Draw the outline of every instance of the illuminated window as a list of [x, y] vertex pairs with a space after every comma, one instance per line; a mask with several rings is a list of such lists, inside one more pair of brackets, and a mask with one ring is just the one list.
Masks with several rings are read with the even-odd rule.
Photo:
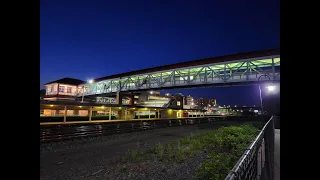
[[128, 105], [129, 103], [130, 105], [130, 99], [122, 99], [122, 104]]
[[71, 87], [67, 87], [67, 93], [71, 93], [72, 92], [72, 88]]
[[65, 88], [64, 86], [59, 86], [59, 92], [64, 92]]
[[180, 106], [181, 105], [180, 101], [177, 101], [177, 106]]

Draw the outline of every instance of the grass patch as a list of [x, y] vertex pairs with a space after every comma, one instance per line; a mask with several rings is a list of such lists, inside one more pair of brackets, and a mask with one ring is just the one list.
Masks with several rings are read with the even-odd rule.
[[190, 136], [178, 139], [169, 143], [158, 143], [154, 148], [147, 150], [139, 150], [129, 151], [122, 159], [123, 161], [130, 162], [139, 162], [143, 161], [154, 160], [166, 163], [178, 163], [183, 161], [188, 158], [195, 156], [201, 152], [206, 151], [208, 154], [208, 158], [203, 162], [200, 165], [196, 172], [196, 179], [224, 179], [228, 172], [233, 167], [244, 151], [247, 146], [251, 143], [258, 133], [258, 129], [252, 125], [248, 124], [235, 126], [223, 127], [216, 130], [204, 133], [191, 134]]
[[208, 153], [208, 158], [203, 162], [200, 165], [196, 172], [196, 178], [199, 179], [217, 180], [224, 179], [228, 173], [230, 171], [246, 149], [257, 135], [258, 133], [258, 129], [251, 125], [242, 125], [238, 126], [224, 127], [216, 130], [215, 134], [211, 140], [214, 146]]

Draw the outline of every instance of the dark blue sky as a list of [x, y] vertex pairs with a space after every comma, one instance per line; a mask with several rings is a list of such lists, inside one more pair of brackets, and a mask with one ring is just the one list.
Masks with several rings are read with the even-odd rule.
[[[240, 52], [279, 47], [280, 43], [280, 2], [276, 0], [249, 0], [245, 1], [233, 0], [169, 0], [125, 0], [117, 0], [113, 1], [105, 0], [41, 0], [40, 4], [40, 89], [44, 83], [65, 77], [70, 77], [84, 80], [145, 68], [197, 59]], [[257, 87], [253, 86], [238, 87], [194, 89], [178, 90], [183, 93], [198, 96], [216, 97], [220, 104], [258, 104]]]

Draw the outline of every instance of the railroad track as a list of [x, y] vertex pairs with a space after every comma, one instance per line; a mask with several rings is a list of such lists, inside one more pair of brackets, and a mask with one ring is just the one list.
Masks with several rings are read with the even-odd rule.
[[[136, 121], [116, 122], [103, 123], [85, 124], [68, 124], [52, 125], [40, 126], [40, 143], [62, 141], [66, 140], [83, 138], [88, 137], [101, 136], [119, 134], [141, 131], [146, 130], [156, 129], [170, 127], [189, 125], [205, 123], [208, 123], [216, 121], [232, 120], [233, 119], [239, 121], [248, 121], [253, 118], [240, 117], [236, 117], [204, 117], [185, 119], [147, 120]], [[254, 119], [258, 119], [255, 116]]]

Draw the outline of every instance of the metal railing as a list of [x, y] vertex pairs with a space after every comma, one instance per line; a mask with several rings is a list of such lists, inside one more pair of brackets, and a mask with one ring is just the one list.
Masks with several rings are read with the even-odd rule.
[[264, 126], [256, 138], [244, 153], [230, 172], [224, 180], [273, 180], [274, 168], [274, 134], [275, 136], [274, 129], [274, 122], [276, 117], [272, 116]]
[[152, 120], [127, 121], [117, 122], [117, 121], [106, 123], [78, 124], [70, 124], [48, 125], [44, 125], [40, 126], [40, 142], [47, 142], [67, 140], [86, 137], [95, 136], [113, 135], [115, 134], [128, 133], [138, 131], [149, 130], [170, 127], [188, 125], [200, 124], [204, 123], [223, 122], [227, 120], [238, 122], [245, 122], [252, 121], [252, 122], [256, 121], [257, 117], [246, 118], [244, 117], [199, 117], [195, 118], [174, 119]]

